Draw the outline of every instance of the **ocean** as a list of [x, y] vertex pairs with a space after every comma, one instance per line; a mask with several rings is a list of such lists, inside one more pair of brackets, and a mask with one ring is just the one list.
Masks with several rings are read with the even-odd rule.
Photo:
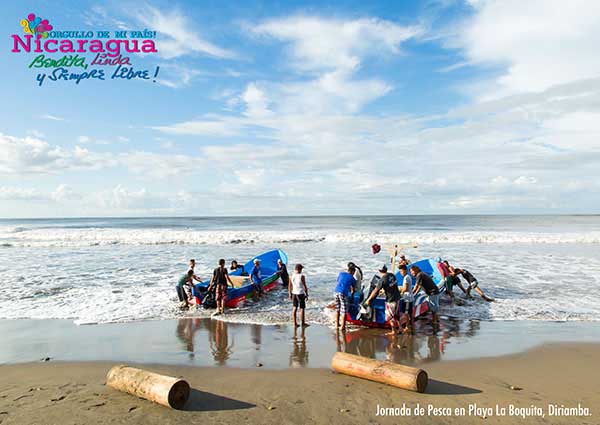
[[[443, 305], [441, 314], [452, 318], [497, 321], [539, 320], [544, 321], [600, 321], [600, 216], [394, 216], [175, 218], [116, 218], [10, 219], [0, 220], [0, 319], [69, 319], [78, 324], [87, 324], [198, 317], [207, 317], [211, 311], [201, 310], [182, 311], [178, 309], [174, 287], [179, 277], [185, 272], [189, 258], [197, 259], [197, 274], [207, 278], [219, 259], [244, 261], [268, 249], [279, 248], [289, 255], [291, 269], [296, 262], [304, 264], [311, 296], [307, 306], [308, 321], [329, 325], [330, 319], [324, 308], [331, 300], [336, 276], [349, 260], [358, 263], [368, 280], [381, 265], [389, 261], [385, 247], [397, 244], [418, 246], [404, 251], [411, 260], [441, 256], [453, 264], [467, 269], [477, 277], [483, 290], [497, 301], [488, 304], [477, 296], [462, 306]], [[249, 302], [223, 316], [222, 320], [267, 325], [288, 322], [291, 308], [286, 290], [271, 291], [261, 302]], [[381, 253], [374, 255], [370, 248], [376, 242], [384, 247]]]

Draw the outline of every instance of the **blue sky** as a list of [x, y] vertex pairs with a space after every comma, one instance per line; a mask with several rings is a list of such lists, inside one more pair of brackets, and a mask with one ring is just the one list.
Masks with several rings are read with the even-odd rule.
[[[12, 2], [1, 5], [0, 89], [5, 101], [0, 103], [0, 217], [191, 215], [566, 213], [598, 213], [600, 209], [600, 125], [600, 58], [597, 53], [600, 6], [586, 1], [568, 8], [561, 1], [439, 1], [415, 2], [280, 2], [92, 1]], [[157, 30], [157, 55], [129, 55], [135, 69], [160, 69], [158, 81], [92, 81], [35, 83], [36, 71], [27, 68], [35, 53], [12, 53], [11, 34], [23, 34], [18, 22], [30, 13], [49, 19], [55, 30]]]

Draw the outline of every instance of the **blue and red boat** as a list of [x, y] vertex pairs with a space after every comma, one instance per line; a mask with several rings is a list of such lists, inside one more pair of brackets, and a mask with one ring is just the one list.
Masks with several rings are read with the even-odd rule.
[[[385, 320], [385, 297], [381, 295], [374, 299], [371, 305], [373, 311], [366, 317], [361, 312], [361, 302], [368, 297], [368, 293], [363, 294], [356, 292], [353, 297], [348, 301], [347, 322], [359, 326], [383, 328], [390, 328], [390, 322]], [[424, 259], [408, 265], [408, 267], [417, 266], [425, 273], [432, 277], [440, 292], [440, 294], [445, 292], [445, 285], [439, 272], [437, 266], [437, 261], [434, 259]], [[413, 317], [416, 318], [428, 312], [429, 308], [426, 294], [422, 291], [415, 295], [413, 311]], [[399, 286], [403, 281], [403, 277], [398, 271], [395, 276]], [[401, 301], [402, 305], [405, 302]], [[402, 309], [405, 306], [401, 305]]]
[[[279, 249], [275, 249], [251, 258], [246, 264], [234, 271], [230, 271], [229, 274], [234, 284], [234, 288], [228, 287], [227, 294], [226, 307], [235, 307], [245, 300], [253, 298], [256, 294], [256, 289], [252, 284], [248, 275], [254, 267], [254, 260], [260, 260], [260, 269], [262, 277], [262, 288], [265, 293], [276, 287], [280, 277], [278, 272], [277, 263], [280, 258], [286, 266], [288, 262], [287, 254]], [[201, 305], [206, 295], [210, 280], [198, 283], [194, 287], [193, 294], [196, 300], [196, 305]]]

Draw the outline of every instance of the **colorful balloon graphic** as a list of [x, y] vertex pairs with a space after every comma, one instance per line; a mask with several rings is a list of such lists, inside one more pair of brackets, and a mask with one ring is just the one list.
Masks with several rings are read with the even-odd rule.
[[48, 19], [42, 19], [31, 13], [27, 15], [27, 19], [21, 20], [20, 24], [23, 28], [24, 32], [28, 34], [32, 34], [42, 38], [48, 38], [48, 32], [54, 28], [49, 23]]

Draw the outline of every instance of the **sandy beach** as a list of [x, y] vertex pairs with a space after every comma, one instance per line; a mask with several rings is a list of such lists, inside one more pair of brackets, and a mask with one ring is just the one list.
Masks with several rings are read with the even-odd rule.
[[[20, 424], [140, 423], [150, 424], [201, 423], [297, 424], [364, 423], [411, 423], [436, 424], [481, 423], [578, 424], [597, 424], [600, 411], [600, 400], [597, 396], [597, 383], [600, 379], [600, 370], [597, 366], [600, 350], [599, 344], [557, 344], [544, 346], [519, 354], [487, 359], [437, 362], [425, 366], [431, 380], [425, 394], [414, 393], [387, 386], [334, 373], [328, 369], [288, 369], [284, 370], [190, 367], [143, 365], [147, 369], [168, 375], [185, 377], [194, 389], [184, 411], [171, 410], [120, 392], [104, 386], [105, 374], [114, 363], [102, 362], [81, 363], [43, 362], [0, 366], [0, 421], [1, 425]], [[404, 403], [413, 412], [417, 403], [426, 409], [424, 417], [377, 416], [378, 408], [396, 408], [397, 414]], [[589, 409], [590, 417], [549, 416], [549, 404]], [[513, 410], [513, 415], [523, 414], [535, 416], [509, 416], [511, 404], [516, 409], [536, 407], [541, 409], [545, 417], [537, 416], [535, 408], [525, 411]], [[464, 407], [467, 413], [464, 417], [455, 415], [455, 408]], [[506, 417], [497, 416], [496, 407], [506, 408]], [[441, 416], [434, 416], [435, 407]]]

